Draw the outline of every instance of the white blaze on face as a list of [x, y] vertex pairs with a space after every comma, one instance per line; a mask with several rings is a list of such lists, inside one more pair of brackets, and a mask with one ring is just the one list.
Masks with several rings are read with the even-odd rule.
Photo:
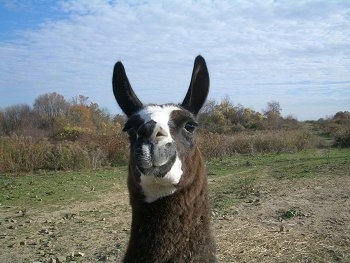
[[164, 144], [168, 142], [172, 142], [173, 140], [171, 136], [169, 126], [168, 124], [170, 117], [171, 112], [175, 110], [181, 110], [177, 107], [172, 105], [162, 107], [157, 105], [153, 105], [155, 106], [148, 106], [146, 107], [138, 113], [140, 117], [144, 120], [144, 124], [152, 120], [156, 122], [167, 134], [167, 137], [162, 139], [163, 140], [159, 141], [160, 145]]
[[[140, 181], [141, 186], [146, 199], [144, 200], [149, 203], [154, 201], [158, 199], [172, 194], [176, 191], [176, 186], [179, 182], [183, 173], [180, 159], [177, 156], [175, 161], [172, 167], [168, 173], [163, 177], [156, 177], [151, 175], [147, 175], [141, 174]], [[140, 117], [145, 120], [145, 123], [151, 120], [155, 121], [166, 133], [167, 135], [158, 142], [159, 145], [163, 145], [170, 142], [173, 142], [170, 132], [169, 126], [169, 122], [170, 116], [172, 111], [181, 109], [177, 107], [172, 105], [160, 107], [156, 105], [154, 106], [148, 106], [139, 112]]]

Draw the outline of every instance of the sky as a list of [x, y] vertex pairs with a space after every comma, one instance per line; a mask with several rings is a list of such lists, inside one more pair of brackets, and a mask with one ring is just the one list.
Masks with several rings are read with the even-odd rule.
[[350, 0], [298, 0], [294, 1], [284, 0], [220, 0], [152, 0], [107, 1], [97, 0], [57, 1], [49, 0], [0, 0], [0, 109], [17, 104], [32, 105], [38, 96], [50, 92], [57, 92], [69, 100], [78, 95], [84, 95], [112, 113], [121, 113], [113, 96], [111, 82], [114, 64], [122, 60], [134, 91], [143, 103], [181, 103], [186, 93], [190, 82], [194, 59], [200, 53], [206, 60], [210, 76], [210, 98], [219, 102], [227, 95], [234, 104], [240, 104], [260, 112], [266, 108], [267, 102], [276, 101], [280, 103], [283, 116], [291, 115], [299, 120], [318, 119], [333, 115], [338, 111], [350, 110]]

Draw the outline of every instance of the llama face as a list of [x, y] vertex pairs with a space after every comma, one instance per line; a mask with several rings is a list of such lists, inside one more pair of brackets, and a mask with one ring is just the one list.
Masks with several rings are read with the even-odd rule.
[[147, 106], [139, 112], [130, 117], [126, 123], [124, 130], [128, 133], [131, 145], [131, 153], [132, 163], [135, 163], [135, 168], [138, 172], [133, 176], [137, 176], [144, 194], [146, 202], [152, 202], [159, 198], [169, 195], [175, 192], [183, 174], [182, 167], [182, 160], [183, 153], [190, 152], [193, 145], [193, 140], [192, 135], [196, 124], [191, 114], [178, 106], [172, 105], [154, 105]]
[[136, 114], [129, 118], [124, 128], [127, 132], [129, 136], [131, 145], [131, 154], [137, 168], [143, 175], [148, 176], [163, 177], [170, 171], [176, 160], [176, 150], [175, 143], [171, 135], [169, 126], [170, 116], [172, 111], [178, 109], [176, 106], [147, 106]]
[[113, 89], [117, 102], [128, 117], [124, 130], [128, 133], [131, 145], [130, 149], [131, 154], [130, 165], [134, 172], [133, 176], [140, 185], [144, 195], [146, 202], [152, 202], [162, 197], [173, 194], [178, 188], [177, 187], [184, 173], [183, 168], [184, 160], [192, 157], [191, 153], [194, 147], [193, 133], [196, 126], [195, 117], [198, 112], [204, 103], [208, 93], [209, 83], [209, 78], [205, 62], [203, 58], [198, 56], [195, 61], [190, 87], [182, 104], [177, 105], [173, 104], [157, 105], [152, 105], [144, 106], [136, 96], [131, 87], [127, 78], [123, 65], [119, 62], [115, 65], [113, 76]]

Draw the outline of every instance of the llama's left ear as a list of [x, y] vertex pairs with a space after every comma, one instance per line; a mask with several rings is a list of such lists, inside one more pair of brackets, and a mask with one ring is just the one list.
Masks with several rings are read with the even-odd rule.
[[183, 107], [188, 110], [196, 116], [200, 110], [205, 102], [209, 91], [209, 74], [207, 68], [206, 63], [203, 57], [199, 55], [195, 60], [190, 85], [188, 91], [181, 105]]

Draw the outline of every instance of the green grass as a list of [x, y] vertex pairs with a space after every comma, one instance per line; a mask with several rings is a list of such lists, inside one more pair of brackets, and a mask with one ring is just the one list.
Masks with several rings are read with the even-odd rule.
[[297, 208], [298, 207], [293, 207], [286, 211], [279, 211], [281, 212], [280, 214], [280, 218], [286, 220], [291, 219], [298, 216], [301, 217], [305, 216], [306, 215]]
[[311, 150], [294, 153], [272, 154], [258, 154], [253, 156], [247, 155], [237, 155], [221, 160], [214, 160], [208, 163], [209, 175], [213, 174], [216, 177], [224, 176], [230, 174], [236, 175], [247, 174], [254, 174], [259, 177], [267, 175], [282, 179], [291, 179], [306, 176], [312, 176], [320, 173], [325, 174], [332, 170], [332, 174], [337, 174], [350, 173], [346, 168], [348, 168], [350, 163], [350, 149], [325, 149], [323, 150]]
[[5, 206], [36, 207], [46, 205], [62, 205], [77, 201], [87, 201], [96, 199], [100, 195], [113, 189], [116, 191], [125, 185], [126, 167], [121, 167], [116, 169], [108, 169], [93, 171], [67, 172], [42, 172], [35, 174], [31, 174], [19, 176], [9, 175], [4, 175], [0, 176], [0, 205]]
[[259, 154], [254, 156], [246, 155], [236, 155], [226, 159], [210, 161], [207, 165], [211, 182], [211, 198], [214, 211], [223, 214], [235, 214], [235, 205], [239, 202], [244, 201], [259, 205], [259, 200], [260, 194], [259, 183], [268, 180], [301, 180], [304, 178], [308, 178], [326, 175], [327, 176], [350, 176], [350, 149], [326, 149], [322, 150], [311, 150], [288, 154], [289, 153], [277, 154]]
[[[294, 180], [322, 175], [337, 176], [350, 176], [350, 149], [326, 149], [324, 150], [311, 150], [294, 153], [275, 154], [235, 155], [228, 158], [213, 160], [207, 163], [210, 182], [210, 194], [214, 210], [223, 213], [234, 213], [234, 205], [243, 200], [259, 204], [259, 182], [266, 179], [283, 180]], [[0, 207], [15, 206], [24, 208], [51, 205], [63, 205], [73, 202], [94, 200], [104, 193], [126, 189], [126, 181], [127, 167], [120, 167], [91, 171], [69, 172], [44, 172], [19, 176], [9, 175], [0, 175]]]

